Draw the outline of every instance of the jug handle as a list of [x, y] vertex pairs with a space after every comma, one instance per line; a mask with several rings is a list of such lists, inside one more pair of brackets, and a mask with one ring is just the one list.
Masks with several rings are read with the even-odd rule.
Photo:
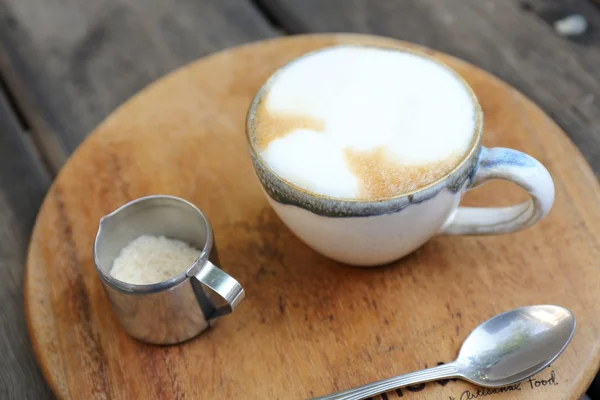
[[[221, 304], [220, 306], [216, 306], [211, 314], [206, 317], [210, 320], [232, 313], [239, 304], [244, 299], [245, 295], [244, 290], [237, 280], [207, 260], [199, 271], [193, 275], [193, 279], [196, 279], [200, 285], [209, 289], [215, 295]], [[209, 299], [214, 303], [213, 296], [208, 295]]]

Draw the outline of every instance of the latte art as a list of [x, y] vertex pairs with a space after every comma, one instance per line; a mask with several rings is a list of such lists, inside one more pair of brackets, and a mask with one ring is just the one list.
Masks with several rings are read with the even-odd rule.
[[475, 137], [476, 109], [468, 87], [449, 69], [427, 58], [403, 51], [357, 46], [338, 46], [311, 53], [289, 64], [270, 79], [256, 108], [250, 131], [253, 144], [266, 164], [282, 178], [308, 191], [331, 197], [362, 200], [384, 199], [417, 190], [445, 176], [463, 160]]

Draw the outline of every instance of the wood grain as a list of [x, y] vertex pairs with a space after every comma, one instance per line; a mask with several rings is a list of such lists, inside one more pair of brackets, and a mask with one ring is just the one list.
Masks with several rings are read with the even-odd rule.
[[[600, 178], [600, 67], [600, 13], [597, 6], [588, 1], [568, 0], [432, 0], [410, 1], [378, 0], [333, 0], [325, 2], [318, 0], [258, 0], [273, 19], [293, 33], [332, 32], [350, 32], [371, 33], [388, 36], [420, 44], [460, 57], [498, 76], [528, 96], [558, 123], [579, 148]], [[573, 12], [581, 13], [587, 18], [590, 27], [586, 35], [572, 40], [560, 37], [554, 30], [550, 22]]]
[[27, 337], [23, 303], [22, 284], [24, 273], [25, 254], [36, 214], [49, 185], [48, 176], [28, 143], [26, 135], [21, 129], [2, 92], [0, 92], [0, 282], [0, 353], [2, 357], [0, 364], [0, 399], [42, 399], [51, 397], [50, 391], [43, 379], [33, 356], [33, 352]]
[[164, 74], [196, 58], [233, 45], [274, 36], [275, 32], [248, 0], [212, 0], [208, 1], [182, 0], [115, 0], [93, 1], [69, 0], [0, 0], [0, 70], [30, 125], [35, 138], [49, 163], [57, 171], [69, 155], [89, 132], [112, 110], [143, 87]]
[[[398, 44], [381, 38], [347, 35], [314, 35], [279, 39], [228, 50], [192, 64], [164, 78], [133, 98], [108, 117], [74, 154], [55, 181], [38, 216], [28, 255], [25, 287], [26, 309], [32, 343], [46, 379], [60, 398], [205, 398], [292, 399], [309, 397], [452, 360], [469, 331], [494, 314], [525, 304], [552, 303], [570, 307], [578, 319], [578, 329], [571, 344], [557, 362], [535, 378], [548, 380], [554, 374], [556, 384], [531, 388], [526, 381], [517, 390], [496, 396], [505, 399], [578, 399], [593, 377], [600, 358], [600, 336], [597, 261], [600, 255], [600, 188], [587, 163], [561, 130], [538, 108], [512, 88], [473, 66], [440, 53], [431, 53], [458, 69], [479, 96], [486, 118], [485, 144], [507, 146], [528, 152], [546, 165], [556, 179], [556, 203], [548, 218], [522, 233], [491, 237], [440, 237], [391, 267], [371, 269], [347, 268], [319, 255], [297, 240], [269, 208], [253, 172], [244, 139], [245, 113], [254, 93], [275, 69], [296, 56], [325, 45], [354, 42]], [[131, 199], [154, 193], [172, 194], [192, 201], [204, 211], [213, 224], [223, 266], [244, 285], [248, 296], [236, 313], [220, 321], [215, 328], [189, 343], [167, 347], [147, 346], [128, 337], [117, 324], [93, 268], [91, 248], [100, 217]], [[467, 391], [477, 394], [477, 388], [463, 382], [439, 382], [387, 394], [388, 398], [432, 399], [460, 398]], [[520, 200], [524, 194], [510, 185], [491, 183], [467, 196], [470, 204], [505, 204]]]

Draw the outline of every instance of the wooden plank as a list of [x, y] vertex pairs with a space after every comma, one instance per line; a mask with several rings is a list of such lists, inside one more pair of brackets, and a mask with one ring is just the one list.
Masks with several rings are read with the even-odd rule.
[[48, 175], [43, 169], [36, 155], [34, 154], [9, 107], [5, 97], [0, 91], [0, 303], [0, 353], [2, 361], [0, 363], [0, 399], [37, 399], [50, 398], [51, 394], [40, 373], [27, 335], [23, 301], [22, 285], [24, 273], [25, 255], [33, 223], [39, 207], [49, 185]]
[[[346, 31], [385, 35], [425, 45], [457, 56], [473, 63], [493, 73], [512, 85], [539, 104], [568, 134], [582, 152], [598, 176], [600, 176], [600, 67], [600, 13], [595, 5], [586, 1], [552, 0], [430, 0], [408, 1], [382, 0], [332, 0], [325, 2], [318, 0], [258, 0], [274, 19], [291, 33]], [[578, 39], [570, 40], [558, 35], [551, 25], [552, 20], [575, 11], [586, 16], [590, 25], [589, 33]]]
[[83, 138], [108, 114], [123, 101], [160, 76], [198, 57], [231, 46], [277, 35], [275, 31], [248, 0], [106, 0], [101, 2], [76, 0], [0, 0], [0, 69], [33, 131], [37, 142], [42, 146], [49, 164], [58, 169]]

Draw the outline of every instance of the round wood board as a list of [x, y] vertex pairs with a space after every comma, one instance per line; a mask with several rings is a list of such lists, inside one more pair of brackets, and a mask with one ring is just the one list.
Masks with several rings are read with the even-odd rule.
[[[59, 398], [303, 399], [453, 360], [466, 336], [477, 325], [493, 315], [523, 305], [550, 303], [572, 309], [579, 323], [571, 345], [549, 369], [493, 398], [516, 399], [579, 399], [596, 372], [600, 358], [600, 275], [596, 266], [600, 257], [600, 188], [593, 173], [569, 139], [541, 110], [512, 88], [478, 68], [443, 54], [424, 49], [454, 67], [473, 86], [485, 113], [484, 145], [512, 147], [530, 153], [548, 167], [556, 181], [556, 202], [549, 216], [536, 226], [520, 233], [497, 236], [447, 236], [435, 238], [416, 252], [393, 265], [368, 270], [340, 265], [312, 251], [291, 233], [268, 206], [252, 168], [244, 137], [245, 113], [255, 92], [275, 69], [307, 51], [337, 43], [401, 44], [389, 39], [357, 35], [314, 35], [290, 37], [247, 45], [212, 55], [170, 74], [141, 92], [109, 116], [74, 153], [47, 194], [33, 233], [27, 261], [25, 296], [30, 338], [46, 378]], [[116, 322], [93, 266], [92, 245], [100, 218], [129, 200], [151, 194], [170, 194], [185, 198], [200, 207], [212, 222], [223, 267], [244, 285], [247, 295], [239, 309], [200, 337], [180, 345], [164, 347], [143, 344], [129, 337]], [[478, 388], [458, 380], [420, 385], [388, 394], [386, 398], [470, 400], [478, 395]], [[507, 205], [523, 199], [525, 194], [508, 184], [493, 182], [468, 194], [466, 204]]]

